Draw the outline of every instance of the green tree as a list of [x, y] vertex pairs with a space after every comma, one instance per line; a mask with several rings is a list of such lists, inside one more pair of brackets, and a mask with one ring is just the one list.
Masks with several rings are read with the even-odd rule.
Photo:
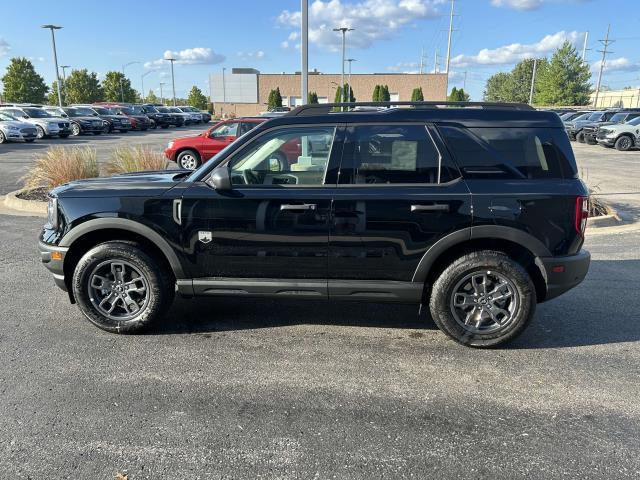
[[1, 79], [4, 85], [3, 92], [4, 102], [29, 103], [44, 103], [48, 89], [43, 78], [36, 72], [32, 62], [25, 58], [12, 58], [8, 66], [5, 74]]
[[150, 90], [145, 100], [148, 103], [154, 103], [152, 104], [159, 103], [160, 99], [157, 97], [153, 90]]
[[380, 101], [380, 91], [381, 87], [380, 85], [376, 85], [373, 92], [372, 97], [372, 101], [376, 102]]
[[510, 81], [511, 83], [510, 73], [502, 72], [495, 74], [489, 78], [485, 87], [484, 96], [484, 100], [490, 102], [509, 102], [512, 95]]
[[555, 52], [548, 66], [540, 76], [537, 85], [537, 91], [536, 103], [544, 105], [563, 105], [570, 106], [585, 105], [589, 103], [592, 88], [590, 68], [581, 58], [576, 49], [568, 40]]
[[390, 100], [390, 94], [388, 85], [381, 85], [380, 88], [380, 100], [378, 101], [385, 102], [389, 102]]
[[54, 106], [60, 105], [59, 104], [58, 100], [57, 81], [53, 81], [52, 84], [51, 88], [49, 89], [49, 93], [47, 99], [48, 104]]
[[448, 101], [467, 102], [470, 100], [470, 96], [463, 90], [465, 89], [458, 89], [454, 87], [451, 92], [451, 93], [448, 97]]
[[306, 103], [313, 104], [318, 104], [319, 102], [317, 92], [309, 92], [308, 97], [308, 102]]
[[268, 99], [268, 110], [272, 110], [276, 108], [282, 107], [282, 97], [278, 86], [276, 89], [272, 89], [269, 94]]
[[421, 87], [419, 87], [413, 89], [411, 97], [411, 101], [424, 101], [424, 97], [423, 92]]
[[96, 72], [90, 72], [86, 69], [81, 70], [73, 70], [64, 83], [63, 94], [64, 103], [68, 104], [83, 103], [91, 103], [103, 100], [103, 91], [97, 76]]
[[188, 97], [187, 102], [188, 105], [197, 108], [204, 111], [207, 107], [208, 100], [207, 98], [198, 87], [194, 85], [191, 90]]
[[[343, 87], [337, 87], [335, 96], [334, 103], [342, 103], [355, 102], [356, 98], [354, 94], [353, 89], [349, 88], [349, 84], [345, 83]], [[346, 98], [348, 94], [349, 98]]]
[[118, 102], [122, 101], [130, 103], [135, 103], [139, 97], [138, 93], [132, 88], [130, 80], [120, 72], [114, 71], [107, 72], [103, 81], [102, 86], [104, 93], [104, 100], [112, 102]]

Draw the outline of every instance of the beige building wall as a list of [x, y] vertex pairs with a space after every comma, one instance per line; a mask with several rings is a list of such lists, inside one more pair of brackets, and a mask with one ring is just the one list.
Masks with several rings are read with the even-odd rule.
[[[371, 101], [374, 88], [377, 84], [388, 85], [392, 101], [410, 101], [413, 88], [422, 87], [425, 100], [441, 101], [446, 99], [446, 74], [351, 74], [351, 80], [352, 88], [357, 101]], [[267, 101], [269, 92], [279, 86], [284, 106], [294, 106], [300, 104], [301, 79], [299, 74], [258, 74], [258, 104], [226, 103], [218, 102], [214, 104], [216, 115], [222, 111], [225, 115], [246, 116], [256, 115], [267, 110]], [[316, 92], [321, 103], [332, 103], [335, 97], [336, 88], [340, 84], [341, 74], [310, 74], [308, 78], [309, 92]], [[349, 76], [345, 75], [345, 83]]]
[[597, 105], [594, 105], [595, 97], [595, 93], [591, 94], [590, 104], [597, 108], [607, 108], [611, 107], [624, 108], [640, 108], [640, 88], [635, 88], [633, 89], [601, 91], [598, 96]]

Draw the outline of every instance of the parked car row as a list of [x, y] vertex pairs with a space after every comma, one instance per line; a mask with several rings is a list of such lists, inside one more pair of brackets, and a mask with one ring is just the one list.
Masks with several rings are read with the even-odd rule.
[[573, 141], [615, 148], [621, 151], [626, 151], [636, 148], [640, 148], [640, 109], [627, 109], [620, 108], [596, 111], [591, 110], [567, 112], [559, 116], [564, 123], [569, 138]]
[[63, 138], [86, 134], [98, 135], [115, 132], [126, 133], [132, 130], [145, 131], [149, 129], [175, 127], [210, 122], [211, 115], [189, 106], [170, 107], [154, 104], [126, 104], [102, 102], [93, 104], [81, 104], [62, 107], [31, 104], [0, 104], [0, 143], [11, 141], [19, 141], [32, 142], [37, 139], [48, 138]]

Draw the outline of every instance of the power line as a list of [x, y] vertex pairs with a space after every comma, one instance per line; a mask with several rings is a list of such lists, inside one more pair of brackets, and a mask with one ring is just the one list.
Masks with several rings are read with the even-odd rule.
[[610, 32], [610, 23], [608, 26], [607, 33], [605, 39], [598, 40], [603, 46], [603, 50], [598, 50], [599, 53], [602, 53], [602, 58], [600, 66], [598, 79], [595, 93], [594, 102], [594, 107], [598, 106], [597, 105], [601, 87], [603, 73], [606, 61], [607, 54], [614, 53], [608, 50], [608, 49], [611, 44], [616, 41], [609, 38]]

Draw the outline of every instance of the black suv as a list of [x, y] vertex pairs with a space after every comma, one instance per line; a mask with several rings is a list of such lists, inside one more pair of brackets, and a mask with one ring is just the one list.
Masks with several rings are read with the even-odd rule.
[[558, 115], [517, 104], [392, 102], [342, 105], [344, 109], [363, 105], [393, 107], [380, 110], [331, 112], [340, 105], [304, 106], [257, 126], [196, 171], [159, 171], [74, 182], [51, 191], [48, 218], [40, 237], [41, 259], [88, 319], [102, 329], [122, 333], [142, 330], [166, 312], [176, 292], [185, 297], [261, 297], [415, 303], [428, 307], [438, 328], [460, 343], [477, 347], [493, 346], [518, 336], [532, 319], [537, 303], [552, 299], [579, 284], [587, 274], [591, 256], [582, 248], [588, 211], [588, 190], [579, 178], [571, 146]]
[[150, 104], [144, 104], [140, 106], [142, 110], [155, 124], [154, 128], [160, 127], [165, 129], [174, 123], [172, 117], [169, 113], [164, 113], [159, 111], [154, 105]]

